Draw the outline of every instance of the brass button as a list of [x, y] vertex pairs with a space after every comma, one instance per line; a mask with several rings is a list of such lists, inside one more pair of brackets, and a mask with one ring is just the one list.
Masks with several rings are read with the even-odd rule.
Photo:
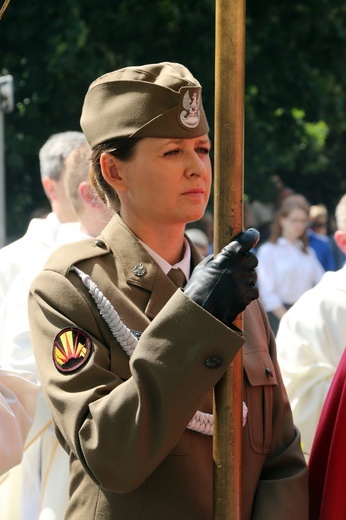
[[267, 367], [266, 366], [265, 371], [266, 375], [269, 377], [273, 377], [273, 373], [271, 369]]

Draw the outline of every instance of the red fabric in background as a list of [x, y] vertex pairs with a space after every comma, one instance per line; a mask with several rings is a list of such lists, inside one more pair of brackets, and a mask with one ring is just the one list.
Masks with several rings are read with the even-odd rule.
[[346, 383], [346, 350], [344, 350], [323, 407], [314, 440], [309, 461], [310, 520], [346, 520]]

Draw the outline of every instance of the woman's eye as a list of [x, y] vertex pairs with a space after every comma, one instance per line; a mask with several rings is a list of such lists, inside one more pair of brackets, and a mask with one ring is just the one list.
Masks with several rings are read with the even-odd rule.
[[210, 150], [211, 149], [207, 148], [201, 147], [203, 148], [199, 148], [195, 151], [197, 151], [197, 153], [208, 155], [210, 154]]
[[177, 154], [178, 152], [179, 154], [179, 149], [173, 149], [175, 150], [170, 150], [164, 153], [164, 156], [173, 155]]

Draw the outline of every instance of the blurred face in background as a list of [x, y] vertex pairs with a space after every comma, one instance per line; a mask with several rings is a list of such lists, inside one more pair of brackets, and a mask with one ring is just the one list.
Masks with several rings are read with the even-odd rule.
[[328, 234], [327, 233], [327, 222], [325, 218], [323, 217], [318, 217], [318, 218], [311, 222], [310, 226], [312, 230], [316, 233], [324, 235]]
[[280, 224], [282, 229], [282, 236], [286, 238], [291, 241], [294, 241], [300, 238], [306, 231], [309, 224], [309, 220], [307, 212], [300, 208], [293, 208], [287, 216], [282, 216], [280, 220]]

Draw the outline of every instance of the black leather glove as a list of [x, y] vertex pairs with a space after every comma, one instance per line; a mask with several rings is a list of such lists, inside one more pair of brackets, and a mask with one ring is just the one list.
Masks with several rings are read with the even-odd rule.
[[219, 253], [215, 257], [211, 256], [202, 261], [194, 270], [183, 290], [186, 295], [212, 315], [230, 327], [238, 314], [242, 312], [251, 301], [258, 298], [259, 292], [256, 286], [257, 276], [255, 269], [258, 264], [257, 257], [250, 250], [255, 247], [259, 239], [259, 233], [255, 228], [251, 228], [241, 233]]

